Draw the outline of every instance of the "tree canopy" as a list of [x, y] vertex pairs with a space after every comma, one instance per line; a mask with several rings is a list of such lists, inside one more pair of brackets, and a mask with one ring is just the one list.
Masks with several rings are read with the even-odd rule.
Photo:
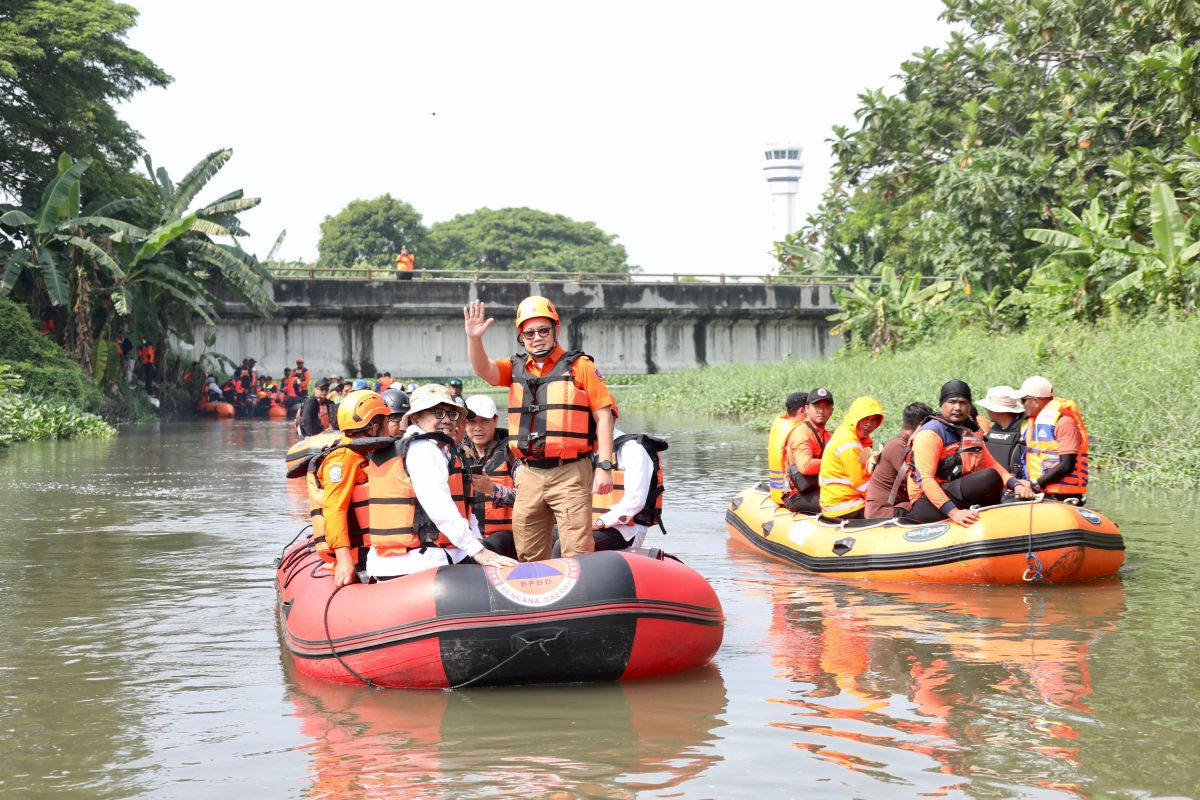
[[495, 210], [484, 208], [433, 225], [429, 232], [441, 268], [455, 270], [524, 270], [558, 272], [625, 272], [630, 270], [624, 246], [617, 243], [615, 236], [605, 232], [593, 223], [575, 221], [565, 216], [526, 208], [507, 208]]
[[[956, 27], [945, 47], [924, 49], [900, 66], [901, 89], [892, 95], [875, 89], [861, 94], [854, 127], [837, 127], [831, 140], [835, 161], [831, 183], [806, 228], [778, 246], [779, 259], [789, 268], [820, 273], [879, 275], [883, 268], [955, 280], [959, 310], [1017, 324], [1037, 312], [1093, 318], [1120, 303], [1142, 308], [1167, 301], [1194, 305], [1197, 273], [1182, 260], [1170, 281], [1193, 281], [1190, 293], [1154, 280], [1149, 244], [1157, 221], [1170, 219], [1175, 254], [1194, 240], [1196, 210], [1200, 210], [1200, 138], [1195, 135], [1200, 102], [1200, 5], [1188, 0], [945, 0], [944, 19]], [[1147, 280], [1124, 280], [1137, 272]]]
[[88, 180], [98, 193], [117, 197], [131, 192], [127, 176], [141, 150], [137, 133], [118, 117], [112, 103], [127, 99], [143, 87], [167, 85], [172, 79], [146, 56], [125, 44], [125, 35], [134, 26], [138, 12], [131, 6], [104, 0], [8, 0], [0, 6], [0, 187], [23, 200], [55, 175], [55, 160], [60, 153], [69, 153], [78, 158], [89, 155], [96, 160]]
[[428, 252], [428, 231], [422, 223], [422, 217], [413, 206], [387, 194], [369, 200], [359, 199], [352, 201], [336, 215], [326, 217], [320, 226], [321, 234], [318, 244], [320, 264], [330, 267], [347, 267], [362, 264], [381, 267], [391, 266], [402, 245], [406, 246], [420, 258]]

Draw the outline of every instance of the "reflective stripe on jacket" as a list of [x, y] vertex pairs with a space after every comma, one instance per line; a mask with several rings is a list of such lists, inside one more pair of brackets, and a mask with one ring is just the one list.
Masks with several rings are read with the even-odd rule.
[[1040, 477], [1061, 461], [1055, 434], [1056, 425], [1061, 417], [1068, 416], [1076, 422], [1080, 436], [1080, 448], [1073, 471], [1068, 475], [1043, 488], [1045, 492], [1052, 494], [1081, 494], [1086, 490], [1088, 475], [1089, 436], [1077, 404], [1067, 399], [1054, 397], [1042, 410], [1025, 430], [1026, 468], [1028, 478], [1036, 483]]
[[785, 412], [774, 419], [771, 426], [768, 443], [768, 483], [772, 500], [782, 506], [787, 496], [793, 492], [787, 475], [789, 444], [791, 436], [802, 423], [802, 419], [791, 419]]
[[471, 499], [468, 490], [470, 479], [458, 450], [450, 438], [439, 432], [429, 432], [408, 437], [395, 444], [373, 452], [368, 460], [370, 520], [372, 524], [370, 544], [379, 556], [393, 556], [428, 547], [453, 547], [452, 542], [433, 525], [417, 500], [406, 466], [407, 452], [413, 442], [428, 439], [447, 446], [451, 453], [449, 465], [449, 483], [452, 499], [464, 519], [470, 519]]
[[576, 382], [570, 367], [578, 358], [591, 358], [579, 350], [563, 354], [546, 375], [539, 377], [528, 373], [523, 355], [512, 356], [512, 380], [509, 396], [508, 425], [510, 446], [519, 457], [569, 459], [588, 454], [594, 450], [596, 442], [595, 424], [587, 394]]

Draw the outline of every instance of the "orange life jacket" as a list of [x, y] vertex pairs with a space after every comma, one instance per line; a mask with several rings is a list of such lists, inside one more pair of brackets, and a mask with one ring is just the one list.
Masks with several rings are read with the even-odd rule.
[[[335, 554], [326, 542], [323, 508], [325, 499], [324, 488], [319, 479], [319, 469], [326, 457], [335, 449], [346, 446], [350, 440], [344, 439], [325, 448], [319, 453], [309, 459], [306, 479], [310, 508], [311, 537], [317, 554], [326, 562], [332, 564], [336, 562]], [[347, 523], [351, 543], [350, 554], [352, 561], [358, 563], [359, 547], [370, 545], [369, 532], [368, 484], [364, 481], [355, 485], [352, 491]]]
[[594, 451], [596, 440], [595, 424], [587, 394], [575, 381], [571, 367], [578, 358], [592, 359], [581, 351], [573, 351], [562, 355], [547, 374], [538, 378], [526, 370], [524, 355], [512, 356], [512, 381], [509, 397], [508, 424], [510, 448], [520, 457], [571, 459]]
[[293, 371], [293, 376], [299, 379], [300, 390], [303, 392], [307, 392], [308, 385], [310, 380], [310, 371], [306, 368]]
[[[633, 523], [649, 527], [657, 524], [662, 528], [661, 514], [664, 489], [663, 469], [659, 453], [668, 449], [668, 443], [664, 440], [644, 434], [625, 434], [614, 439], [614, 453], [618, 453], [623, 445], [632, 440], [636, 440], [650, 456], [653, 466], [649, 492], [644, 507], [631, 518]], [[592, 501], [593, 522], [606, 513], [623, 498], [625, 491], [625, 469], [614, 469], [612, 473], [613, 486], [611, 492], [606, 495], [593, 494]]]
[[394, 444], [371, 453], [368, 460], [370, 518], [373, 524], [369, 543], [380, 556], [402, 555], [411, 550], [423, 550], [428, 547], [453, 547], [452, 543], [431, 521], [417, 499], [406, 465], [407, 452], [414, 441], [429, 440], [447, 446], [452, 453], [449, 465], [449, 484], [453, 501], [465, 520], [471, 515], [470, 478], [453, 440], [439, 432], [429, 432], [408, 437]]
[[[908, 491], [910, 497], [917, 497], [922, 494], [920, 487], [929, 476], [923, 476], [914, 467], [912, 459], [912, 441], [920, 431], [927, 429], [935, 431], [941, 439], [941, 450], [933, 479], [939, 484], [953, 480], [978, 470], [982, 464], [985, 446], [984, 433], [953, 424], [936, 414], [916, 430], [909, 439], [910, 443], [904, 454], [904, 471], [909, 482]], [[905, 475], [898, 475], [896, 480], [901, 480]]]
[[141, 365], [153, 365], [155, 362], [155, 351], [152, 344], [147, 343], [138, 347], [138, 353]]
[[[512, 488], [514, 484], [511, 469], [510, 451], [504, 443], [508, 436], [508, 430], [498, 428], [493, 439], [497, 444], [488, 456], [480, 458], [473, 457], [469, 451], [464, 451], [464, 460], [468, 471], [474, 474], [485, 474], [496, 484]], [[474, 513], [482, 534], [486, 536], [495, 533], [512, 531], [512, 506], [496, 507], [491, 497], [475, 493], [472, 503]]]
[[1043, 488], [1046, 493], [1078, 495], [1084, 493], [1088, 482], [1089, 462], [1089, 435], [1078, 407], [1074, 401], [1056, 397], [1051, 400], [1025, 429], [1025, 454], [1028, 479], [1036, 482], [1044, 474], [1060, 462], [1055, 430], [1059, 419], [1064, 416], [1072, 418], [1078, 427], [1080, 438], [1080, 448], [1074, 468], [1070, 474]]
[[290, 398], [294, 398], [298, 396], [298, 382], [294, 377], [290, 376], [283, 381], [283, 390], [286, 397]]

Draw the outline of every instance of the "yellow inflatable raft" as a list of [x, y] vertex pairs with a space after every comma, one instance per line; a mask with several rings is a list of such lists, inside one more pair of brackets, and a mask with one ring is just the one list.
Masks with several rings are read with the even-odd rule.
[[810, 515], [790, 512], [773, 502], [764, 483], [737, 494], [728, 505], [726, 520], [731, 537], [743, 546], [814, 573], [856, 580], [946, 583], [1015, 584], [1026, 582], [1064, 583], [1085, 580], [1114, 574], [1124, 562], [1124, 542], [1115, 523], [1091, 509], [1050, 501], [1019, 502], [980, 509], [980, 521], [966, 528], [947, 521], [923, 524], [900, 520], [856, 520], [836, 522]]

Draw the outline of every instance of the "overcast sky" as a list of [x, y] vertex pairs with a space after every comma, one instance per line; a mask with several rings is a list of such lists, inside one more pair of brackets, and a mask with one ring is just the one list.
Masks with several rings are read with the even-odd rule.
[[252, 235], [247, 247], [264, 258], [280, 229], [288, 230], [282, 258], [315, 260], [320, 221], [354, 199], [389, 193], [414, 205], [428, 224], [483, 207], [526, 206], [594, 222], [627, 247], [630, 261], [648, 272], [764, 272], [770, 265], [771, 234], [762, 149], [768, 141], [793, 141], [805, 147], [805, 173], [799, 198], [804, 213], [815, 209], [828, 175], [830, 126], [851, 123], [860, 90], [888, 85], [909, 53], [948, 39], [939, 0], [870, 0], [759, 2], [716, 5], [675, 2], [306, 2], [129, 0], [142, 14], [129, 40], [176, 79], [168, 88], [143, 91], [121, 109], [157, 163], [178, 179], [207, 152], [232, 146], [235, 155], [200, 200], [240, 187], [264, 202], [242, 218]]

